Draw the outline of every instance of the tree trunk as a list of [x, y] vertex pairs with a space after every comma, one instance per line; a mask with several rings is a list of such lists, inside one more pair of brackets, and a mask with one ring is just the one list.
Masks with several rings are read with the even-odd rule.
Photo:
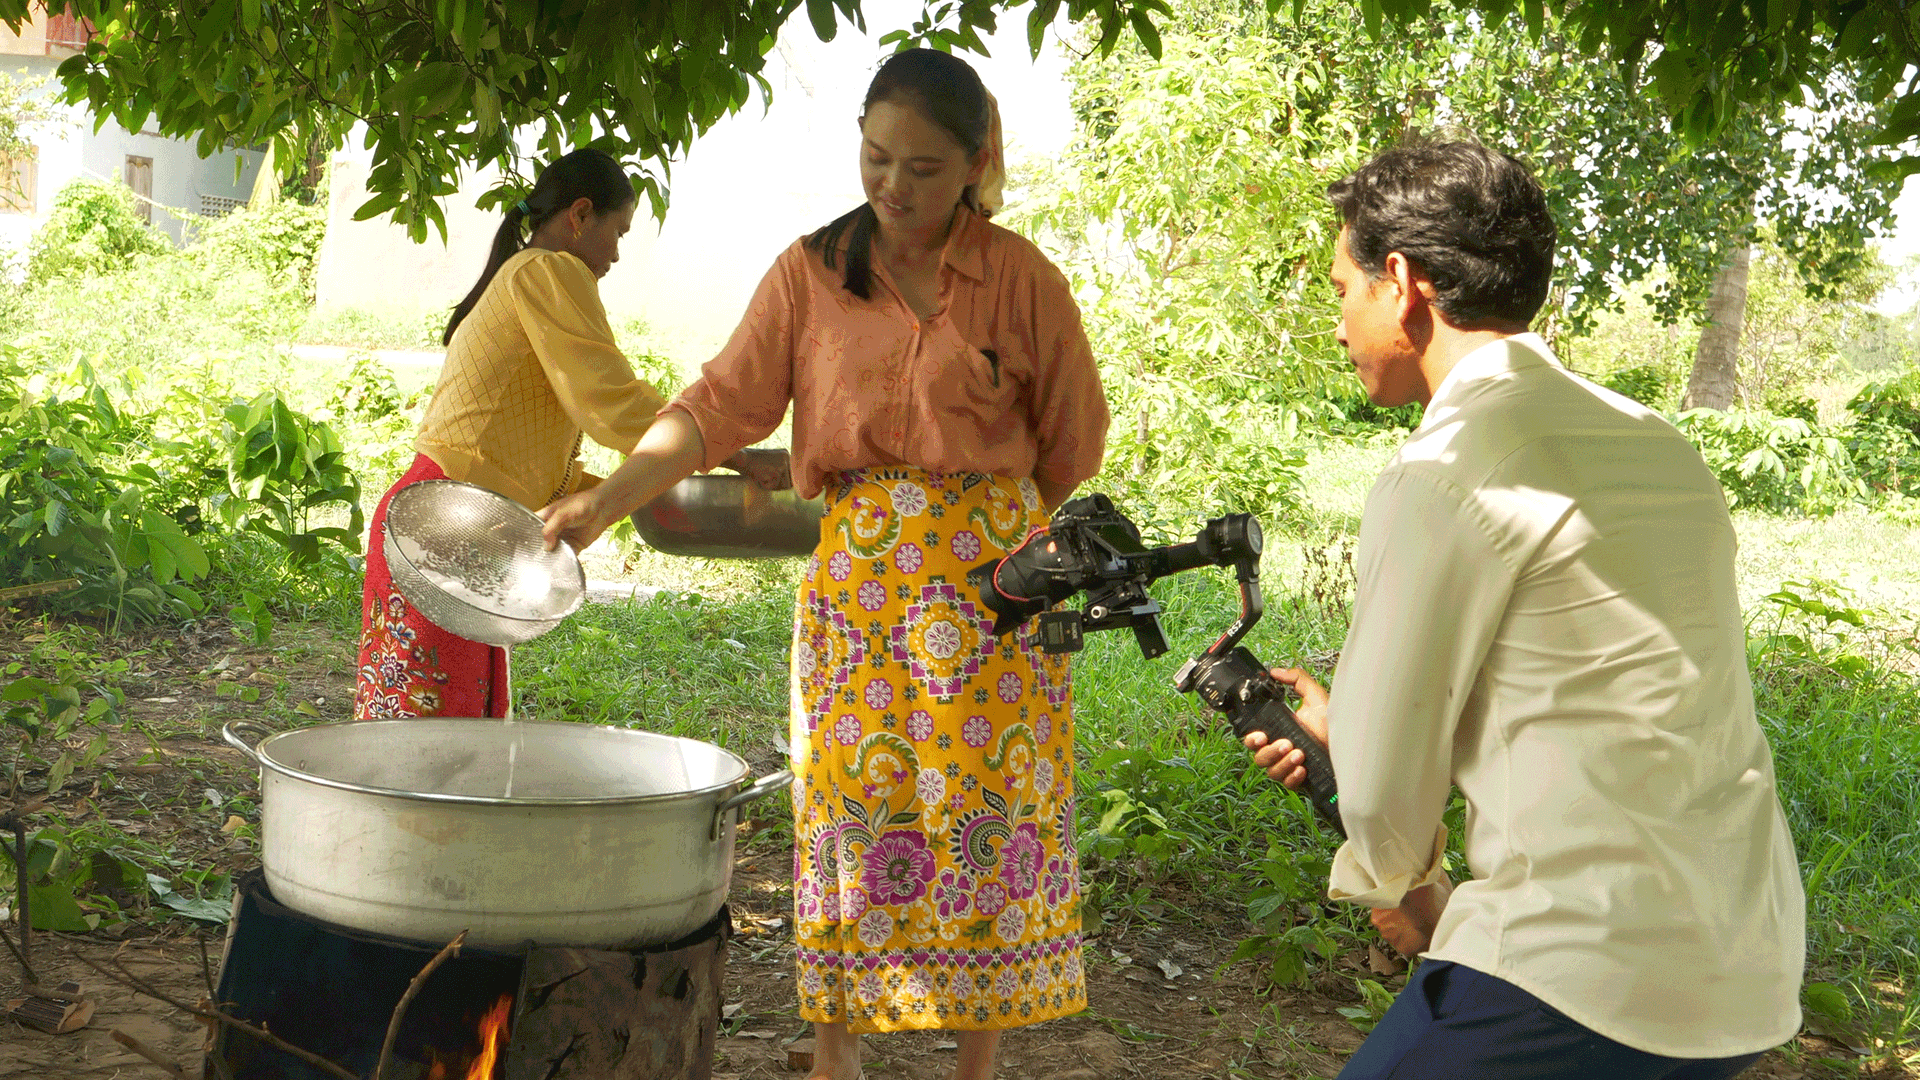
[[1737, 359], [1747, 303], [1751, 250], [1749, 245], [1742, 243], [1734, 249], [1729, 261], [1715, 277], [1707, 304], [1708, 324], [1702, 331], [1681, 409], [1706, 408], [1725, 410], [1732, 406], [1736, 393]]

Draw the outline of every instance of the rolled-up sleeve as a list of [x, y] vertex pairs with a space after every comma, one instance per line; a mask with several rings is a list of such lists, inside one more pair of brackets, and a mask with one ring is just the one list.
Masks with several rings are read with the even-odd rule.
[[1079, 308], [1063, 275], [1050, 264], [1043, 263], [1034, 269], [1030, 299], [1037, 361], [1030, 407], [1031, 425], [1037, 436], [1038, 450], [1033, 477], [1062, 486], [1073, 486], [1099, 473], [1102, 464], [1110, 415], [1092, 350], [1082, 324]]
[[1376, 908], [1397, 906], [1406, 892], [1439, 878], [1447, 834], [1442, 819], [1451, 790], [1454, 733], [1506, 607], [1515, 580], [1487, 517], [1462, 491], [1443, 480], [1403, 467], [1384, 473], [1367, 500], [1360, 533], [1354, 618], [1341, 654], [1329, 708], [1331, 753], [1348, 840], [1336, 853], [1328, 896]]
[[631, 453], [663, 405], [664, 398], [650, 384], [637, 378], [615, 341], [590, 270], [575, 257], [558, 255], [530, 259], [518, 268], [511, 283], [513, 301], [532, 348], [567, 416], [595, 442], [621, 453]]
[[796, 326], [801, 316], [796, 298], [802, 293], [795, 276], [805, 273], [804, 253], [797, 243], [778, 258], [759, 284], [743, 318], [722, 350], [703, 365], [700, 378], [680, 393], [666, 408], [683, 410], [691, 416], [701, 433], [706, 450], [702, 470], [714, 469], [734, 453], [767, 437], [778, 427], [791, 400]]

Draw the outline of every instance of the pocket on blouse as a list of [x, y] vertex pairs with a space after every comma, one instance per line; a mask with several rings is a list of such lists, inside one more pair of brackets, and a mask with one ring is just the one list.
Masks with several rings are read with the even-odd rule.
[[1015, 381], [1006, 369], [1006, 362], [995, 350], [963, 345], [947, 353], [943, 360], [926, 373], [923, 399], [930, 408], [939, 412], [964, 415], [989, 423], [1001, 417], [1015, 400]]

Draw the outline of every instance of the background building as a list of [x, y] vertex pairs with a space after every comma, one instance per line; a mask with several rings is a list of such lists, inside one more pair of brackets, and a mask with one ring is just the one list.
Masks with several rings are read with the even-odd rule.
[[[257, 151], [235, 148], [201, 159], [193, 142], [162, 137], [151, 129], [131, 133], [110, 119], [95, 132], [92, 117], [81, 107], [70, 107], [70, 122], [42, 126], [30, 134], [36, 150], [28, 161], [0, 160], [0, 250], [21, 248], [48, 216], [55, 196], [67, 184], [82, 177], [123, 183], [132, 188], [152, 226], [181, 243], [185, 224], [178, 213], [214, 216], [224, 214], [247, 199], [263, 154]], [[92, 28], [82, 20], [37, 10], [17, 35], [0, 23], [0, 74], [17, 80], [50, 77], [40, 93], [51, 98], [59, 89], [51, 77], [62, 60], [84, 49]]]

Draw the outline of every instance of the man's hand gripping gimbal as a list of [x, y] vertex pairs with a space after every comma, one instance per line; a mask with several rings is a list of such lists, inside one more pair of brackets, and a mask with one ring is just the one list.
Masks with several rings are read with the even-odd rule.
[[[1260, 730], [1272, 743], [1286, 738], [1305, 754], [1309, 800], [1322, 818], [1343, 837], [1335, 780], [1327, 749], [1301, 728], [1284, 698], [1285, 689], [1240, 641], [1262, 616], [1264, 605], [1257, 575], [1263, 532], [1252, 515], [1235, 514], [1209, 520], [1192, 542], [1146, 549], [1137, 528], [1104, 494], [1094, 494], [1064, 503], [1044, 530], [1037, 530], [1007, 556], [968, 571], [967, 580], [997, 617], [991, 632], [1001, 636], [1035, 617], [1034, 636], [1043, 652], [1071, 652], [1083, 648], [1085, 631], [1130, 627], [1148, 660], [1169, 651], [1159, 619], [1161, 608], [1146, 592], [1147, 583], [1170, 574], [1206, 565], [1233, 566], [1241, 595], [1241, 615], [1213, 645], [1180, 668], [1173, 681], [1178, 691], [1195, 693], [1226, 717], [1238, 737]], [[1084, 610], [1048, 610], [1082, 590], [1088, 594]]]

